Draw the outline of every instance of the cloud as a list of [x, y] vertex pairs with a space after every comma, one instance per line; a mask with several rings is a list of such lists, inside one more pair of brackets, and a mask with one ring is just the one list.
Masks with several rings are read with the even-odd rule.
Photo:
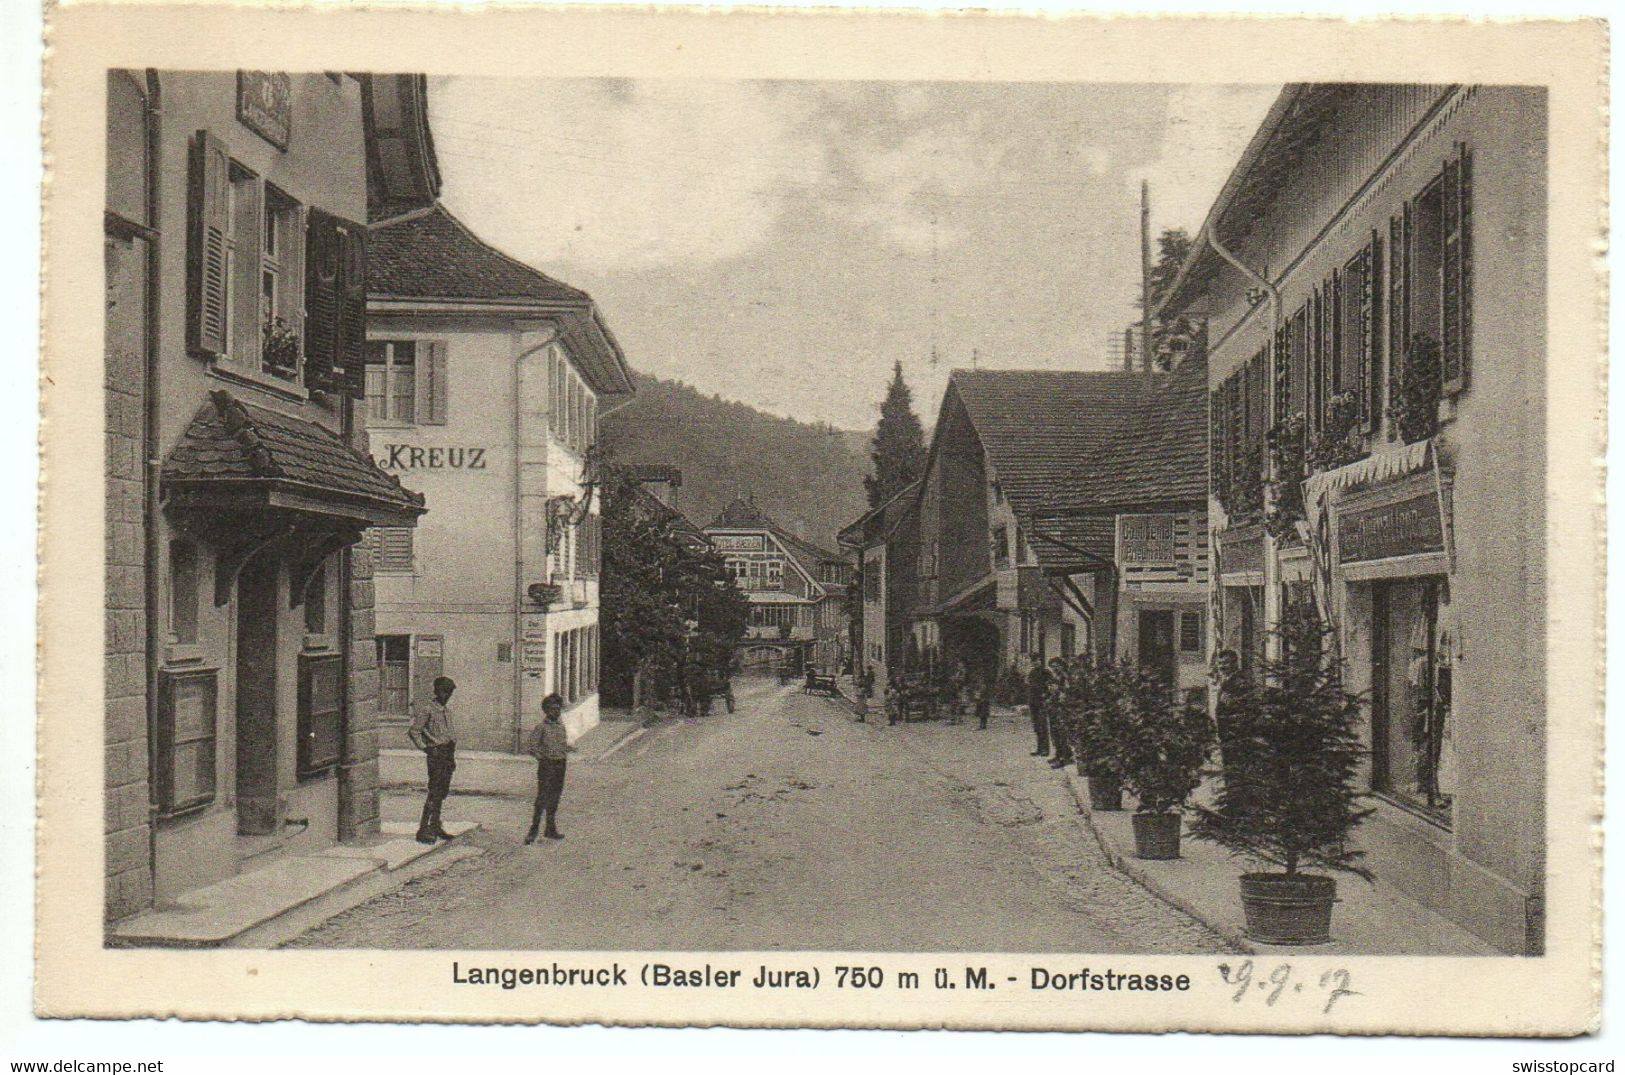
[[562, 262], [629, 266], [721, 260], [754, 248], [769, 233], [797, 189], [828, 174], [827, 150], [801, 133], [806, 115], [793, 99], [771, 99], [754, 83], [600, 80], [495, 80], [444, 78], [431, 85], [431, 120], [446, 182], [445, 199], [475, 227], [521, 257], [545, 264]]

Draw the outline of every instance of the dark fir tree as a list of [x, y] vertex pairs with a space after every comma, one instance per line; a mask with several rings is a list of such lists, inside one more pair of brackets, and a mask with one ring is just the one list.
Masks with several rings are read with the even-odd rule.
[[[1192, 249], [1193, 241], [1185, 228], [1165, 229], [1158, 237], [1158, 256], [1149, 274], [1149, 293], [1153, 310], [1157, 309], [1168, 294]], [[1202, 320], [1182, 316], [1165, 323], [1159, 320], [1152, 325], [1155, 367], [1161, 370], [1169, 370], [1173, 356], [1172, 342], [1177, 336], [1193, 349], [1205, 348], [1205, 324]]]
[[881, 407], [881, 414], [872, 443], [873, 472], [863, 480], [871, 509], [921, 477], [924, 471], [926, 452], [922, 425], [913, 410], [911, 392], [904, 380], [900, 362], [894, 364], [894, 374]]
[[1220, 703], [1223, 778], [1212, 807], [1199, 807], [1192, 835], [1280, 867], [1289, 875], [1305, 867], [1347, 871], [1369, 879], [1371, 874], [1358, 863], [1362, 853], [1350, 844], [1351, 833], [1371, 811], [1357, 782], [1365, 752], [1358, 733], [1362, 720], [1361, 697], [1344, 689], [1330, 630], [1320, 619], [1311, 601], [1289, 604], [1277, 632], [1280, 655], [1263, 661], [1258, 677], [1229, 676]]

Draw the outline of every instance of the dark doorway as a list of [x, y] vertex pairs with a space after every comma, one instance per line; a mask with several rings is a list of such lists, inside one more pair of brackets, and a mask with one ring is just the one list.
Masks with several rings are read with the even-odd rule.
[[277, 830], [277, 633], [279, 561], [273, 554], [260, 554], [243, 567], [238, 577], [237, 593], [236, 710], [236, 786], [238, 833], [244, 835], [266, 835]]
[[944, 658], [948, 661], [963, 660], [966, 669], [967, 683], [985, 682], [991, 685], [997, 682], [1000, 670], [1001, 641], [997, 626], [987, 620], [973, 616], [951, 618], [942, 622], [941, 635]]
[[1138, 625], [1138, 660], [1142, 669], [1154, 673], [1171, 687], [1176, 681], [1175, 611], [1171, 610], [1144, 610], [1139, 612]]

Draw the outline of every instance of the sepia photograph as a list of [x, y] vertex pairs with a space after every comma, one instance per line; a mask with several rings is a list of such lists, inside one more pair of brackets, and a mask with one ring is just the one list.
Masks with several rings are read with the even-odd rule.
[[[1585, 994], [1590, 941], [1594, 869], [1581, 826], [1552, 827], [1553, 735], [1583, 772], [1599, 745], [1600, 697], [1581, 684], [1554, 734], [1553, 364], [1559, 360], [1551, 323], [1597, 285], [1552, 279], [1554, 90], [1539, 78], [1260, 77], [1238, 63], [1227, 78], [939, 75], [563, 72], [182, 63], [127, 48], [77, 71], [81, 99], [101, 98], [105, 173], [75, 176], [102, 203], [102, 370], [71, 403], [99, 416], [101, 473], [100, 722], [76, 732], [100, 759], [97, 917], [102, 959], [285, 961], [411, 955], [449, 992], [583, 990], [612, 1012], [611, 994], [757, 997], [794, 1026], [832, 989], [1071, 1004], [1042, 1025], [1096, 1024], [1091, 995], [1154, 1011], [1194, 991], [1236, 1005], [1272, 987], [1322, 1028], [1360, 1000], [1374, 956], [1440, 979], [1559, 973]], [[1576, 887], [1547, 921], [1559, 845]], [[1580, 503], [1599, 495], [1598, 475], [1568, 472]], [[1578, 939], [1545, 971], [1549, 930]], [[1567, 622], [1582, 661], [1598, 624]], [[1167, 1029], [1212, 1026], [1163, 1010]]]

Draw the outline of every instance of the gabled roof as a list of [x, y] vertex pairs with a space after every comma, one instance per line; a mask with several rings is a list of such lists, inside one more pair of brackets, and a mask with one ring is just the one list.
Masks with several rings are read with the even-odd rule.
[[383, 525], [407, 525], [424, 511], [424, 495], [407, 489], [366, 455], [352, 448], [336, 433], [314, 423], [241, 402], [222, 388], [212, 391], [164, 463], [160, 478], [166, 492], [204, 488], [221, 491], [279, 490], [333, 505], [351, 505], [361, 518], [397, 517]]
[[[1106, 534], [1103, 524], [1088, 525], [1076, 517], [1095, 515], [1109, 517], [1120, 510], [1205, 499], [1207, 484], [1206, 407], [1206, 361], [1200, 355], [1187, 358], [1174, 373], [1051, 371], [954, 370], [947, 391], [962, 403], [1002, 490], [1019, 519], [1038, 517], [1042, 530], [1092, 550]], [[1046, 542], [1033, 542], [1042, 562], [1068, 555]], [[1110, 541], [1100, 553], [1111, 556]], [[1065, 536], [1072, 529], [1076, 542]]]
[[[840, 544], [847, 545], [862, 544], [864, 539], [863, 530], [869, 522], [879, 516], [884, 516], [898, 506], [907, 504], [908, 498], [917, 494], [923, 482], [917, 480], [900, 489], [890, 497], [871, 509], [839, 531], [837, 539]], [[895, 528], [895, 524], [885, 528], [884, 538]]]
[[738, 495], [726, 506], [706, 529], [707, 533], [722, 530], [761, 530], [771, 535], [797, 563], [800, 569], [814, 587], [822, 591], [829, 585], [819, 581], [816, 568], [823, 561], [842, 561], [841, 556], [797, 537], [782, 529], [763, 513], [752, 496]]
[[485, 300], [494, 302], [591, 303], [590, 296], [527, 265], [481, 240], [440, 202], [427, 208], [378, 222], [369, 229], [368, 286], [370, 295], [397, 298]]
[[601, 396], [628, 396], [635, 391], [625, 356], [589, 294], [553, 278], [485, 243], [438, 201], [431, 206], [369, 225], [368, 291], [369, 303], [448, 303], [477, 311], [482, 306], [533, 308], [538, 316], [557, 317], [567, 347], [590, 386]]

